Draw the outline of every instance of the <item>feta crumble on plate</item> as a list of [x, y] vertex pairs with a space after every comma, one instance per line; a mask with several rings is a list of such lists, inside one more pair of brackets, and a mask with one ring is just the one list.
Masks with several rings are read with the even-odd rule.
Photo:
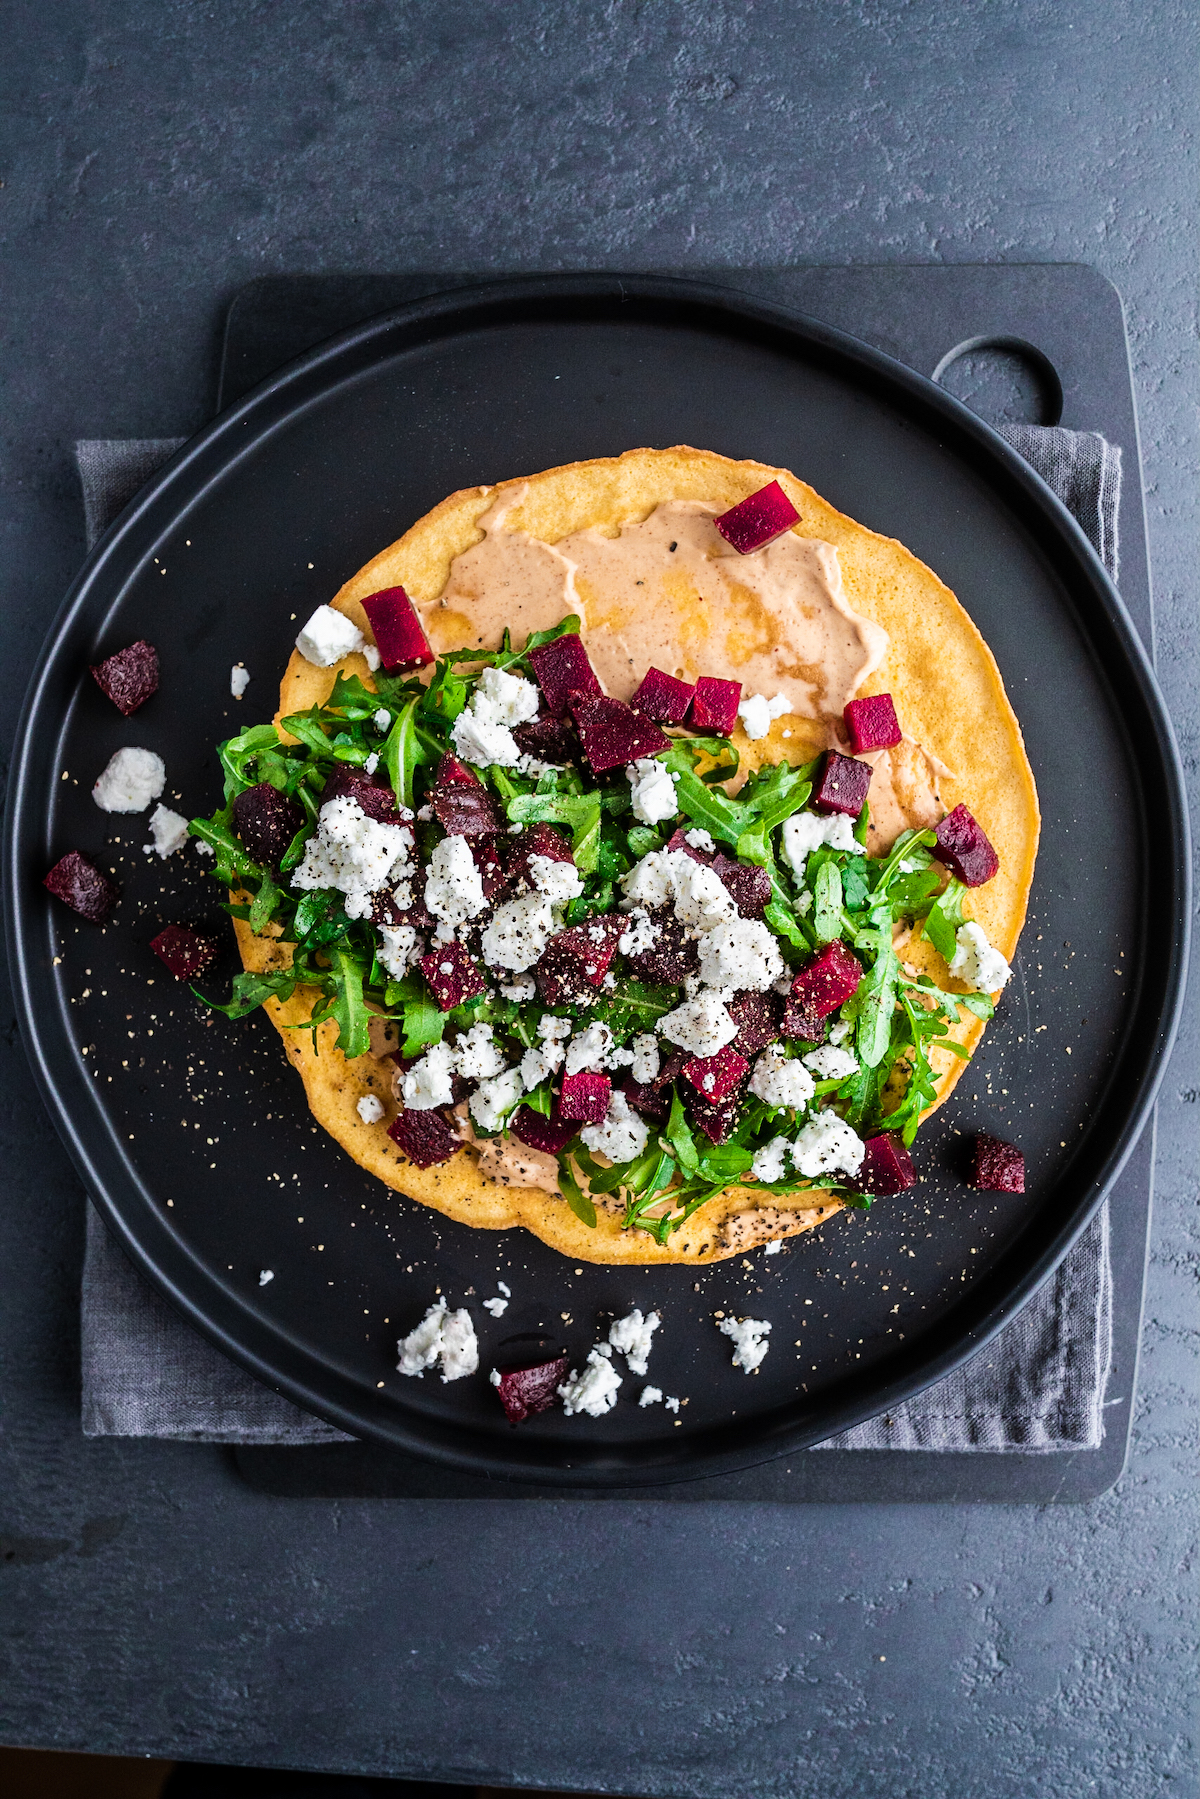
[[708, 1057], [716, 1054], [738, 1034], [738, 1026], [729, 1013], [722, 992], [709, 990], [698, 994], [664, 1015], [659, 1022], [659, 1032], [681, 1048], [698, 1057]]
[[617, 1089], [612, 1093], [604, 1122], [598, 1125], [584, 1125], [580, 1132], [581, 1140], [591, 1152], [605, 1155], [614, 1163], [629, 1161], [641, 1154], [649, 1138], [648, 1127], [638, 1114], [631, 1109], [624, 1093]]
[[239, 700], [243, 697], [250, 683], [251, 677], [244, 664], [239, 663], [232, 666], [230, 678], [230, 691], [233, 698]]
[[769, 700], [760, 694], [752, 694], [742, 699], [737, 709], [746, 735], [750, 740], [759, 740], [768, 736], [774, 720], [788, 713], [791, 709], [789, 700], [780, 692]]
[[440, 1363], [443, 1384], [474, 1374], [479, 1366], [478, 1343], [473, 1324], [466, 1309], [449, 1310], [445, 1298], [441, 1296], [427, 1311], [421, 1323], [398, 1343], [399, 1359], [397, 1369], [401, 1374], [422, 1378], [424, 1371]]
[[165, 764], [156, 753], [141, 748], [127, 747], [115, 752], [93, 786], [92, 797], [98, 807], [108, 813], [132, 814], [143, 811], [163, 793], [166, 776]]
[[865, 856], [865, 851], [853, 836], [853, 822], [846, 814], [839, 813], [823, 816], [807, 810], [794, 814], [785, 821], [782, 828], [783, 855], [796, 879], [803, 881], [808, 854], [826, 845], [838, 851]]
[[359, 1118], [366, 1124], [378, 1123], [383, 1117], [386, 1110], [379, 1098], [373, 1094], [365, 1094], [358, 1099], [356, 1107]]
[[563, 1402], [564, 1412], [568, 1417], [581, 1412], [594, 1417], [603, 1416], [615, 1406], [622, 1379], [611, 1363], [611, 1349], [607, 1358], [599, 1348], [593, 1348], [589, 1353], [584, 1369], [580, 1373], [573, 1369], [565, 1382], [556, 1389]]
[[633, 813], [639, 822], [647, 826], [654, 826], [675, 816], [678, 810], [676, 790], [678, 776], [671, 773], [661, 762], [651, 758], [638, 760], [626, 768], [625, 773], [630, 783]]
[[156, 854], [163, 860], [183, 849], [189, 838], [189, 825], [186, 818], [159, 802], [150, 816], [149, 826], [153, 842], [143, 847], [146, 854]]
[[761, 1053], [756, 1062], [749, 1084], [750, 1091], [767, 1105], [777, 1108], [801, 1109], [808, 1104], [815, 1092], [815, 1084], [811, 1073], [799, 1061], [786, 1058], [780, 1045], [772, 1045]]
[[959, 979], [976, 991], [990, 994], [1005, 988], [1013, 971], [1004, 956], [991, 945], [982, 927], [973, 920], [956, 929], [956, 953], [948, 965], [950, 974]]
[[644, 1316], [640, 1308], [635, 1307], [624, 1317], [613, 1322], [608, 1333], [608, 1343], [624, 1356], [632, 1375], [646, 1375], [653, 1334], [661, 1322], [660, 1316], [655, 1310]]
[[784, 964], [772, 932], [765, 923], [738, 917], [718, 924], [701, 938], [699, 948], [701, 980], [709, 987], [764, 992], [784, 974]]
[[831, 1110], [822, 1110], [809, 1120], [798, 1133], [793, 1145], [792, 1154], [797, 1171], [804, 1177], [813, 1178], [820, 1175], [840, 1172], [852, 1176], [860, 1169], [866, 1151], [863, 1142], [846, 1122]]
[[375, 646], [367, 642], [362, 633], [351, 620], [331, 606], [324, 603], [316, 609], [297, 635], [296, 648], [306, 660], [318, 667], [331, 667], [352, 653], [362, 653], [372, 673], [379, 667], [379, 653]]
[[745, 1318], [726, 1317], [718, 1322], [718, 1329], [734, 1343], [732, 1366], [741, 1368], [748, 1374], [755, 1372], [765, 1359], [769, 1346], [766, 1340], [773, 1326], [767, 1321]]
[[831, 1043], [823, 1045], [803, 1057], [803, 1064], [820, 1079], [842, 1080], [855, 1073], [859, 1066], [857, 1058], [844, 1048]]

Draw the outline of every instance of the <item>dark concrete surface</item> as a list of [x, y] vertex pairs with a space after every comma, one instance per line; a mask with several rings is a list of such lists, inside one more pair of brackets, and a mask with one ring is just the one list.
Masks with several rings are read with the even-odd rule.
[[[247, 1491], [220, 1449], [81, 1440], [77, 1419], [77, 1304], [83, 1195], [32, 1090], [9, 1009], [2, 1029], [0, 1267], [0, 1741], [638, 1794], [936, 1796], [1195, 1794], [1195, 1691], [1197, 1033], [1194, 1005], [1164, 1087], [1141, 1387], [1129, 1470], [1111, 1493], [1080, 1509], [592, 1505], [278, 1501]], [[1191, 773], [1197, 755], [1197, 12], [1184, 0], [966, 0], [600, 5], [292, 0], [291, 4], [9, 3], [0, 22], [0, 248], [4, 382], [0, 503], [5, 735], [48, 619], [84, 551], [70, 445], [79, 436], [170, 435], [196, 427], [210, 410], [222, 305], [255, 274], [340, 267], [507, 270], [889, 260], [1085, 260], [1109, 274], [1126, 296], [1142, 427], [1161, 674]]]

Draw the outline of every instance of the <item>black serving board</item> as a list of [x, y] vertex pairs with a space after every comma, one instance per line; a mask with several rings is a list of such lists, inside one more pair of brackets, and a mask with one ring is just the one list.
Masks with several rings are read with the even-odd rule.
[[[37, 1072], [87, 1180], [127, 1248], [192, 1320], [262, 1377], [346, 1428], [490, 1477], [622, 1488], [728, 1472], [799, 1448], [897, 1401], [983, 1343], [1055, 1264], [1130, 1153], [1149, 1108], [1178, 1003], [1187, 915], [1181, 789], [1169, 731], [1134, 633], [1078, 531], [1027, 471], [964, 411], [870, 352], [771, 306], [657, 280], [547, 280], [418, 304], [301, 361], [201, 434], [118, 523], [80, 577], [29, 703], [14, 786], [9, 838], [14, 958]], [[640, 443], [684, 440], [790, 465], [864, 522], [899, 536], [951, 581], [995, 648], [1028, 738], [1049, 825], [1014, 993], [930, 1141], [925, 1182], [911, 1195], [762, 1256], [705, 1270], [575, 1270], [525, 1235], [468, 1232], [380, 1192], [300, 1115], [271, 1030], [260, 1017], [227, 1034], [175, 994], [147, 992], [145, 942], [162, 921], [213, 907], [189, 869], [150, 870], [139, 854], [142, 826], [108, 834], [127, 900], [105, 933], [78, 931], [40, 901], [36, 876], [68, 843], [100, 847], [89, 783], [119, 741], [160, 747], [189, 810], [212, 803], [216, 760], [202, 747], [227, 728], [229, 663], [261, 670], [261, 713], [299, 618], [410, 520], [455, 486]], [[393, 1343], [439, 1287], [453, 1299], [492, 1292], [498, 1274], [514, 1287], [511, 1315], [481, 1337], [487, 1358], [515, 1331], [554, 1331], [581, 1358], [603, 1314], [654, 1303], [665, 1315], [653, 1378], [691, 1400], [680, 1425], [625, 1404], [601, 1422], [550, 1417], [509, 1433], [482, 1383], [407, 1383], [392, 1375]], [[83, 661], [136, 634], [164, 637], [164, 608], [180, 627], [165, 643], [163, 691], [130, 730], [111, 719], [80, 672]], [[1022, 1139], [1032, 1175], [1024, 1202], [970, 1193], [958, 1178], [956, 1129], [982, 1125]], [[710, 1316], [716, 1306], [771, 1316], [778, 1350], [751, 1383], [732, 1371]], [[1144, 930], [1149, 887], [1162, 908], [1156, 935]], [[879, 1297], [884, 1276], [901, 1297], [898, 1316]]]

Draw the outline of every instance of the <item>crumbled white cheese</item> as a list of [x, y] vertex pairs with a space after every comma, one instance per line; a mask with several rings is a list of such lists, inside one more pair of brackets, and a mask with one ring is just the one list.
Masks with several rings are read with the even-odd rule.
[[405, 1106], [412, 1110], [430, 1110], [453, 1102], [453, 1078], [456, 1060], [455, 1052], [448, 1043], [440, 1042], [431, 1046], [402, 1076], [401, 1093]]
[[143, 847], [146, 854], [156, 853], [163, 860], [182, 849], [188, 840], [189, 832], [188, 821], [182, 816], [159, 802], [150, 816], [149, 826], [153, 842]]
[[713, 869], [695, 861], [683, 851], [670, 852], [674, 895], [674, 907], [676, 918], [690, 927], [707, 932], [722, 922], [737, 917], [736, 905], [730, 893]]
[[714, 839], [707, 830], [700, 828], [694, 828], [685, 832], [685, 841], [691, 848], [712, 854], [715, 849]]
[[378, 752], [372, 751], [368, 756], [364, 766], [364, 771], [368, 776], [372, 776], [379, 764], [380, 758]]
[[630, 913], [618, 942], [618, 948], [622, 955], [633, 956], [644, 954], [651, 949], [661, 936], [662, 926], [658, 920], [653, 919], [643, 906], [635, 906]]
[[814, 1095], [815, 1085], [812, 1075], [799, 1061], [787, 1059], [778, 1045], [771, 1045], [758, 1057], [749, 1084], [750, 1091], [767, 1105], [778, 1108], [803, 1108]]
[[718, 1329], [733, 1341], [734, 1347], [732, 1366], [741, 1368], [748, 1374], [753, 1372], [763, 1363], [769, 1346], [766, 1340], [772, 1328], [769, 1322], [750, 1318], [740, 1319], [728, 1317], [719, 1321]]
[[653, 758], [642, 758], [627, 766], [625, 772], [631, 788], [632, 807], [635, 818], [644, 825], [653, 826], [674, 817], [679, 808], [676, 792], [678, 776], [673, 774], [659, 761]]
[[409, 826], [382, 823], [368, 816], [354, 799], [339, 795], [321, 806], [318, 831], [306, 844], [303, 862], [289, 877], [291, 885], [302, 889], [336, 888], [345, 895], [344, 908], [349, 918], [367, 918], [371, 911], [371, 896], [388, 882], [412, 871], [408, 856], [414, 840]]
[[482, 769], [498, 764], [505, 767], [516, 767], [521, 762], [521, 752], [509, 728], [485, 718], [480, 718], [470, 710], [465, 710], [455, 722], [451, 734], [454, 747], [463, 760]]
[[759, 921], [737, 917], [716, 925], [701, 938], [699, 949], [701, 979], [709, 987], [765, 992], [784, 972], [784, 965], [774, 937], [767, 925]]
[[230, 691], [233, 698], [237, 700], [241, 699], [246, 691], [251, 679], [249, 672], [241, 662], [231, 667], [230, 684]]
[[92, 796], [99, 809], [109, 813], [133, 814], [143, 811], [162, 794], [165, 785], [166, 771], [162, 759], [152, 751], [127, 746], [115, 752], [92, 788]]
[[197, 853], [209, 857], [213, 857], [215, 853], [213, 846], [202, 839], [196, 839], [196, 845]]
[[599, 1125], [585, 1125], [580, 1132], [581, 1139], [590, 1151], [606, 1155], [613, 1163], [624, 1163], [641, 1154], [647, 1143], [649, 1134], [646, 1123], [631, 1109], [623, 1091], [615, 1090], [611, 1095], [605, 1121]]
[[835, 1046], [839, 1046], [845, 1043], [847, 1039], [853, 1035], [855, 1028], [854, 1020], [840, 1016], [831, 1027], [829, 1033], [829, 1043]]
[[810, 811], [800, 811], [785, 820], [782, 830], [783, 854], [797, 880], [803, 879], [807, 858], [812, 851], [827, 845], [838, 851], [862, 855], [866, 852], [853, 836], [853, 822], [846, 814], [838, 813], [823, 816]]
[[678, 1397], [668, 1396], [664, 1402], [666, 1410], [674, 1413], [678, 1413], [681, 1401]]
[[396, 980], [402, 979], [408, 968], [420, 959], [424, 953], [423, 941], [413, 926], [405, 925], [395, 927], [382, 925], [378, 927], [381, 942], [377, 952], [381, 965]]
[[757, 1180], [768, 1183], [780, 1182], [786, 1178], [791, 1146], [789, 1139], [782, 1135], [777, 1135], [755, 1153], [750, 1171]]
[[477, 716], [510, 728], [534, 720], [539, 712], [539, 692], [536, 684], [523, 677], [490, 667], [483, 669], [470, 706]]
[[497, 908], [481, 939], [481, 948], [484, 960], [489, 967], [509, 969], [519, 973], [531, 968], [542, 956], [556, 926], [551, 899], [542, 893], [531, 893], [503, 903]]
[[706, 990], [687, 1000], [661, 1018], [658, 1027], [659, 1033], [698, 1058], [714, 1055], [737, 1035], [738, 1027], [727, 1011], [724, 994], [716, 990]]
[[362, 633], [348, 617], [324, 603], [315, 610], [296, 638], [296, 647], [305, 659], [318, 667], [330, 667], [351, 653], [366, 653], [367, 646]]
[[479, 1364], [477, 1337], [468, 1312], [464, 1309], [449, 1311], [445, 1298], [441, 1297], [428, 1310], [422, 1322], [398, 1344], [400, 1358], [397, 1366], [400, 1373], [422, 1379], [425, 1370], [440, 1362], [442, 1382], [446, 1383], [477, 1372]]
[[548, 1079], [562, 1064], [566, 1050], [564, 1043], [551, 1041], [530, 1047], [525, 1051], [519, 1066], [521, 1078], [527, 1091], [531, 1091]]
[[487, 1079], [501, 1073], [506, 1065], [503, 1053], [494, 1042], [492, 1026], [484, 1021], [474, 1025], [458, 1039], [456, 1046], [456, 1059], [457, 1071], [461, 1077], [471, 1080]]
[[519, 975], [513, 981], [501, 984], [499, 990], [501, 996], [515, 1003], [523, 1003], [533, 998], [537, 991], [536, 980], [530, 975]]
[[820, 1079], [842, 1080], [855, 1073], [859, 1066], [857, 1058], [845, 1049], [833, 1044], [826, 1044], [802, 1057], [804, 1064]]
[[822, 1110], [809, 1120], [797, 1134], [792, 1151], [795, 1167], [801, 1175], [810, 1178], [829, 1173], [842, 1172], [852, 1176], [859, 1171], [866, 1151], [863, 1142], [847, 1123], [830, 1110]]
[[608, 1333], [608, 1343], [624, 1356], [632, 1375], [646, 1375], [653, 1334], [661, 1322], [660, 1316], [655, 1310], [644, 1316], [640, 1308], [635, 1307], [624, 1317], [613, 1322]]
[[367, 1124], [375, 1123], [383, 1118], [385, 1109], [379, 1098], [373, 1094], [364, 1094], [357, 1102], [356, 1110], [361, 1120]]
[[547, 1041], [564, 1042], [572, 1035], [573, 1023], [571, 1019], [547, 1013], [540, 1018], [536, 1027], [538, 1036]]
[[572, 1076], [581, 1072], [603, 1069], [613, 1045], [613, 1035], [608, 1026], [600, 1022], [594, 1022], [573, 1037], [566, 1052], [565, 1075]]
[[611, 1362], [597, 1349], [592, 1349], [582, 1372], [572, 1370], [566, 1382], [558, 1387], [557, 1391], [564, 1403], [564, 1411], [567, 1417], [582, 1412], [595, 1417], [603, 1416], [615, 1406], [621, 1380]]
[[621, 879], [621, 886], [630, 905], [653, 908], [667, 905], [673, 901], [674, 889], [670, 856], [667, 851], [653, 851], [644, 856]]
[[748, 695], [740, 701], [738, 709], [746, 736], [753, 741], [768, 736], [773, 720], [791, 711], [790, 703], [784, 695], [777, 693], [770, 701], [760, 694]]
[[976, 991], [991, 994], [1004, 988], [1011, 977], [1012, 970], [1006, 959], [990, 943], [983, 929], [978, 923], [970, 921], [956, 930], [956, 951], [949, 965], [949, 973]]
[[642, 1391], [638, 1401], [639, 1407], [648, 1407], [662, 1402], [664, 1396], [662, 1390], [652, 1385], [647, 1385]]
[[633, 1079], [643, 1085], [648, 1084], [658, 1077], [661, 1065], [661, 1059], [656, 1037], [652, 1031], [635, 1035], [632, 1045], [633, 1055], [631, 1070]]
[[274, 1271], [269, 1269], [263, 1269], [259, 1275], [259, 1287], [264, 1287], [271, 1282], [275, 1278]]
[[764, 1247], [764, 1253], [768, 1256], [774, 1256], [781, 1252], [782, 1246], [782, 1239], [775, 1239], [766, 1243]]
[[501, 1129], [508, 1115], [518, 1103], [522, 1095], [523, 1087], [519, 1070], [514, 1068], [481, 1082], [469, 1099], [469, 1110], [477, 1126], [485, 1132], [495, 1132]]
[[447, 941], [461, 925], [477, 916], [486, 906], [481, 876], [465, 836], [450, 835], [435, 846], [431, 856], [424, 891], [426, 908], [439, 920], [439, 937]]
[[381, 707], [373, 714], [373, 721], [376, 731], [381, 734], [385, 734], [390, 731], [392, 723], [392, 714], [387, 708]]
[[631, 1066], [634, 1059], [634, 1052], [632, 1048], [620, 1045], [615, 1045], [606, 1056], [604, 1065], [606, 1069], [613, 1070]]
[[509, 1302], [508, 1298], [496, 1296], [483, 1300], [483, 1307], [494, 1318], [500, 1318], [508, 1307]]
[[572, 899], [582, 894], [584, 886], [582, 877], [573, 863], [535, 854], [528, 859], [529, 876], [535, 889], [549, 899], [554, 906], [564, 906]]
[[497, 1279], [497, 1286], [500, 1292], [507, 1298], [511, 1298], [511, 1288], [504, 1282]]

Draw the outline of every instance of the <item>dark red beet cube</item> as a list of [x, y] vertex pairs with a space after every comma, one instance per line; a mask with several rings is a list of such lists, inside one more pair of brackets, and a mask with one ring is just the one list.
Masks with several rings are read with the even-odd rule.
[[573, 694], [569, 702], [582, 742], [584, 755], [593, 771], [599, 773], [628, 764], [639, 758], [650, 757], [669, 747], [670, 741], [657, 724], [640, 716], [624, 703], [604, 695]]
[[687, 855], [695, 861], [705, 866], [712, 866], [715, 859], [715, 852], [707, 851], [694, 847], [687, 841], [687, 829], [696, 827], [676, 828], [665, 847], [670, 852], [677, 851]]
[[781, 1026], [781, 1035], [790, 1040], [803, 1040], [818, 1045], [826, 1041], [829, 1028], [828, 1015], [819, 1013], [813, 1006], [790, 995], [785, 1005]]
[[422, 971], [440, 1009], [446, 1012], [485, 991], [485, 983], [477, 965], [461, 943], [453, 941], [437, 944], [421, 961]]
[[523, 880], [530, 886], [534, 885], [528, 865], [533, 857], [540, 857], [563, 863], [573, 863], [572, 851], [565, 838], [548, 823], [540, 822], [527, 827], [519, 836], [505, 838], [510, 877], [518, 881]]
[[714, 520], [716, 530], [741, 554], [747, 554], [765, 546], [798, 523], [800, 515], [778, 482], [772, 481]]
[[320, 797], [321, 805], [336, 797], [346, 797], [357, 803], [365, 814], [381, 823], [399, 824], [402, 820], [388, 776], [382, 768], [378, 769], [375, 776], [368, 776], [362, 769], [346, 764], [338, 764], [327, 779]]
[[529, 652], [529, 659], [541, 688], [547, 711], [554, 717], [560, 717], [566, 712], [569, 698], [574, 693], [599, 695], [602, 690], [578, 633], [568, 633]]
[[665, 1124], [669, 1118], [670, 1106], [669, 1095], [654, 1085], [645, 1085], [628, 1076], [620, 1085], [630, 1105], [652, 1123]]
[[424, 1110], [401, 1109], [386, 1132], [415, 1166], [423, 1169], [447, 1161], [461, 1146], [461, 1141], [439, 1110]]
[[733, 1092], [714, 1104], [709, 1104], [689, 1085], [684, 1087], [682, 1096], [692, 1124], [704, 1134], [710, 1142], [717, 1144], [727, 1141], [736, 1128], [741, 1107], [741, 1098], [739, 1092]]
[[684, 1065], [688, 1058], [686, 1052], [681, 1049], [675, 1048], [660, 1062], [660, 1071], [651, 1084], [655, 1091], [663, 1091], [680, 1077]]
[[869, 1194], [886, 1195], [897, 1193], [913, 1186], [917, 1180], [910, 1153], [898, 1133], [886, 1132], [866, 1140], [864, 1158], [858, 1174], [853, 1183], [859, 1190]]
[[523, 1104], [516, 1112], [509, 1125], [509, 1132], [530, 1148], [557, 1156], [578, 1132], [578, 1120], [564, 1119], [558, 1111], [548, 1118]]
[[236, 796], [232, 806], [235, 827], [249, 856], [261, 866], [275, 868], [305, 821], [303, 809], [297, 801], [280, 792], [269, 783], [262, 782]]
[[972, 1167], [969, 1184], [979, 1190], [1012, 1193], [1025, 1193], [1025, 1157], [1015, 1146], [982, 1131], [975, 1137], [972, 1156]]
[[791, 997], [803, 1007], [809, 1008], [822, 1019], [838, 1008], [855, 993], [863, 975], [862, 966], [839, 940], [828, 945], [797, 974], [792, 984]]
[[579, 741], [572, 722], [566, 718], [543, 717], [511, 728], [513, 737], [522, 752], [552, 765], [565, 765], [578, 758], [580, 751]]
[[592, 1071], [583, 1071], [563, 1078], [559, 1109], [561, 1117], [587, 1124], [600, 1124], [604, 1122], [611, 1097], [612, 1083], [608, 1076]]
[[425, 666], [434, 658], [416, 612], [402, 585], [377, 592], [363, 599], [362, 604], [371, 627], [383, 667], [389, 671], [401, 670], [410, 671]]
[[726, 1006], [730, 1016], [738, 1026], [738, 1034], [733, 1043], [733, 1048], [744, 1057], [751, 1057], [763, 1048], [780, 1039], [784, 1002], [781, 996], [770, 991], [763, 993], [746, 991], [739, 994]]
[[716, 1105], [739, 1086], [749, 1073], [749, 1062], [728, 1044], [714, 1055], [707, 1057], [693, 1057], [684, 1064], [681, 1074], [709, 1104]]
[[622, 918], [610, 915], [593, 918], [557, 933], [550, 941], [535, 969], [535, 978], [548, 1005], [553, 1006], [593, 999], [609, 969], [624, 922]]
[[728, 857], [721, 851], [712, 858], [712, 867], [734, 900], [741, 917], [749, 919], [762, 920], [771, 895], [771, 882], [766, 870], [756, 865], [741, 863]]
[[156, 647], [144, 640], [139, 640], [96, 665], [91, 665], [91, 673], [102, 690], [124, 716], [128, 717], [158, 690], [159, 682], [159, 665]]
[[510, 878], [504, 859], [504, 852], [508, 839], [498, 836], [489, 836], [482, 838], [474, 838], [469, 845], [474, 861], [480, 873], [484, 897], [490, 902], [508, 885]]
[[439, 762], [429, 800], [433, 813], [448, 834], [469, 837], [497, 835], [505, 830], [506, 822], [493, 798], [476, 774], [459, 759], [447, 751]]
[[108, 914], [121, 894], [118, 884], [111, 880], [88, 858], [79, 852], [73, 851], [63, 857], [44, 878], [43, 885], [54, 895], [90, 922], [101, 923]]
[[658, 937], [650, 949], [630, 956], [629, 965], [641, 980], [654, 985], [681, 985], [688, 975], [697, 972], [699, 967], [699, 946], [690, 936], [686, 927], [665, 909], [656, 912], [653, 917], [660, 928]]
[[555, 1401], [558, 1386], [565, 1380], [570, 1359], [564, 1355], [526, 1368], [497, 1369], [496, 1390], [510, 1422], [516, 1424], [528, 1417], [549, 1409]]
[[866, 801], [873, 771], [870, 764], [830, 751], [827, 755], [819, 784], [811, 800], [812, 809], [825, 814], [841, 813], [856, 819]]
[[218, 945], [209, 937], [190, 927], [171, 925], [161, 930], [148, 945], [178, 980], [190, 980], [195, 978], [216, 959], [219, 953]]
[[694, 695], [695, 687], [651, 666], [629, 704], [643, 716], [663, 724], [678, 725], [683, 724]]
[[742, 690], [741, 682], [701, 676], [697, 681], [692, 706], [691, 727], [698, 733], [710, 732], [728, 737], [736, 726]]
[[934, 855], [949, 867], [954, 875], [967, 886], [974, 887], [984, 884], [995, 876], [1000, 865], [998, 856], [979, 824], [965, 806], [960, 804], [936, 827]]
[[892, 747], [903, 740], [891, 694], [887, 693], [851, 701], [845, 706], [843, 716], [849, 735], [852, 750], [856, 756], [866, 752]]

